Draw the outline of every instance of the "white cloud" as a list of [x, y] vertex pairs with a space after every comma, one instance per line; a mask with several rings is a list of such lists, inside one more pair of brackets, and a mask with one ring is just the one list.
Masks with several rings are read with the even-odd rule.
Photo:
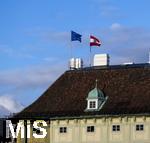
[[59, 59], [55, 57], [47, 57], [43, 59], [43, 61], [50, 62], [57, 62]]
[[110, 17], [108, 18], [113, 17], [119, 17], [120, 16], [118, 12], [119, 11], [117, 7], [113, 6], [114, 5], [106, 4], [108, 5], [103, 5], [101, 8], [101, 16], [106, 17]]
[[24, 107], [15, 100], [13, 99], [8, 95], [2, 95], [4, 96], [0, 96], [0, 106], [9, 111], [12, 113], [15, 113], [21, 111]]
[[58, 31], [60, 32], [52, 30], [47, 28], [48, 29], [42, 28], [38, 28], [40, 29], [33, 29], [29, 30], [28, 34], [29, 36], [38, 37], [39, 39], [45, 41], [43, 42], [48, 42], [55, 43], [55, 45], [57, 41], [57, 44], [61, 43], [61, 45], [67, 42], [67, 44], [69, 40], [70, 42], [70, 31], [66, 32], [67, 31]]
[[17, 58], [15, 57], [20, 58], [24, 58], [22, 59], [26, 58], [29, 59], [34, 58], [32, 55], [27, 52], [25, 52], [21, 51], [21, 48], [18, 48], [10, 47], [7, 45], [0, 45], [0, 53], [1, 53], [7, 56], [15, 58], [13, 57]]
[[23, 69], [12, 70], [6, 71], [0, 71], [0, 86], [10, 86], [23, 88], [27, 88], [40, 87], [46, 84], [50, 84], [53, 81], [61, 74], [62, 74], [64, 70], [65, 72], [66, 66], [62, 63], [55, 62], [57, 63], [53, 63], [53, 65], [46, 64], [46, 65], [33, 66]]
[[[104, 49], [109, 53], [112, 54], [109, 56], [113, 57], [111, 59], [111, 63], [115, 63], [119, 64], [123, 62], [127, 62], [129, 61], [137, 63], [144, 63], [148, 62], [148, 54], [150, 50], [150, 40], [149, 42], [150, 36], [150, 30], [138, 27], [129, 27], [123, 26], [117, 23], [110, 25], [111, 29], [107, 29], [103, 34], [103, 37], [104, 41], [102, 47]], [[101, 33], [102, 35], [102, 32]]]
[[7, 109], [0, 105], [0, 118], [3, 117], [4, 117], [10, 114], [10, 110], [9, 112]]
[[111, 30], [119, 30], [123, 27], [118, 23], [113, 23], [110, 27]]
[[120, 17], [118, 18], [122, 17], [122, 14], [119, 8], [119, 7], [116, 6], [113, 2], [114, 1], [104, 0], [92, 0], [92, 4], [90, 5], [94, 5], [94, 9], [98, 9], [99, 11], [100, 16], [102, 16], [104, 18], [117, 18]]
[[[63, 61], [59, 62], [55, 59], [52, 58], [55, 62], [47, 61], [45, 64], [42, 62], [44, 65], [39, 65], [27, 67], [26, 68], [16, 69], [6, 71], [0, 71], [0, 90], [1, 100], [3, 100], [2, 95], [13, 95], [10, 97], [12, 97], [18, 101], [23, 103], [25, 106], [28, 105], [45, 91], [66, 69], [66, 67]], [[12, 109], [12, 111], [18, 111], [14, 109], [16, 108], [15, 107], [16, 103]], [[11, 98], [7, 98], [10, 99], [6, 101], [10, 101]], [[1, 101], [1, 102], [0, 106], [3, 102]], [[31, 95], [32, 93], [32, 97], [30, 97]]]

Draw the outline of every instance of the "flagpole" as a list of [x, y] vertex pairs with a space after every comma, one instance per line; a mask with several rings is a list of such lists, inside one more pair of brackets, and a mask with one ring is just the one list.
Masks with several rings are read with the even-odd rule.
[[71, 34], [70, 45], [70, 60], [72, 57], [72, 32], [71, 30]]
[[71, 64], [72, 52], [72, 39], [70, 39], [69, 46], [69, 69], [71, 69]]
[[91, 47], [94, 46], [100, 46], [101, 44], [100, 40], [94, 36], [90, 35], [90, 68], [92, 65], [92, 52]]
[[73, 49], [72, 42], [70, 42], [70, 60], [72, 57], [72, 51]]
[[91, 49], [91, 45], [90, 47], [90, 68], [92, 66], [91, 61], [91, 56], [92, 52]]
[[91, 42], [91, 34], [89, 35], [90, 41], [90, 67], [92, 66], [92, 62], [91, 64], [92, 59], [92, 55]]

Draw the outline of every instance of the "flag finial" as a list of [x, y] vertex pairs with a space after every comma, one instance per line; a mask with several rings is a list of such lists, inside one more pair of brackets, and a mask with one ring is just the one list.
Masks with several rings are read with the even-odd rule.
[[94, 86], [97, 88], [98, 79], [96, 79], [95, 82], [96, 85]]

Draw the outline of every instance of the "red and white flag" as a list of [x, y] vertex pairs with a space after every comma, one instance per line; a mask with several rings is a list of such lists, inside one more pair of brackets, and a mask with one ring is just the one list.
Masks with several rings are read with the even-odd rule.
[[90, 35], [90, 46], [100, 46], [101, 45], [101, 41], [97, 38], [94, 36]]

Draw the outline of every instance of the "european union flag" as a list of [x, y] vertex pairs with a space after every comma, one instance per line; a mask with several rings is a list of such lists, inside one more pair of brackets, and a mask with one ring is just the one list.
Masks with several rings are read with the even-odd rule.
[[80, 41], [81, 43], [81, 38], [83, 36], [73, 31], [71, 31], [71, 41]]

